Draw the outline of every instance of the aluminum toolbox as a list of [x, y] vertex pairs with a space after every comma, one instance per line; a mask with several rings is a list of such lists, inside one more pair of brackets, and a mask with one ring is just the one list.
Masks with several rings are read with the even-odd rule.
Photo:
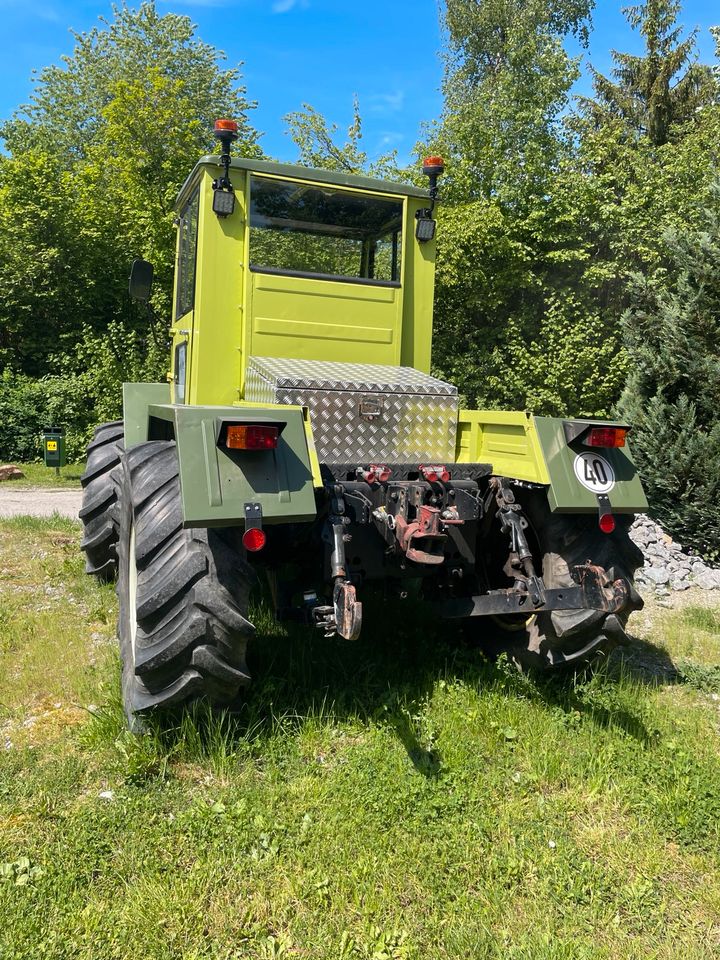
[[319, 461], [327, 463], [429, 463], [454, 461], [458, 411], [457, 388], [411, 368], [366, 364], [250, 357], [247, 370], [245, 400], [253, 402], [290, 404], [308, 407]]

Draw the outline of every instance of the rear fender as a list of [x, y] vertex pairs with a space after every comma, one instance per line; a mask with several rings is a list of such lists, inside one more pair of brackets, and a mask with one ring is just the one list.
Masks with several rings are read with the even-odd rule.
[[[552, 512], [573, 513], [598, 512], [598, 493], [607, 494], [614, 513], [634, 513], [647, 511], [648, 504], [631, 452], [631, 443], [619, 448], [591, 448], [581, 443], [587, 427], [618, 425], [611, 421], [595, 420], [566, 420], [559, 418], [538, 417], [521, 411], [459, 411], [456, 462], [490, 462], [493, 474], [547, 487], [549, 504]], [[566, 430], [566, 425], [579, 428]]]
[[[170, 404], [159, 399], [161, 385], [124, 384], [126, 434], [130, 439], [129, 446], [152, 439], [174, 439], [177, 444], [184, 523], [186, 527], [224, 526], [244, 523], [246, 503], [261, 504], [263, 524], [313, 521], [317, 517], [310, 449], [302, 408], [288, 405], [246, 404], [228, 407]], [[270, 423], [279, 425], [281, 430], [276, 449], [252, 451], [229, 450], [218, 443], [223, 421], [238, 423]]]
[[633, 460], [629, 443], [617, 448], [590, 448], [579, 439], [568, 441], [565, 424], [608, 426], [621, 426], [613, 421], [594, 420], [570, 421], [557, 418], [532, 417], [548, 473], [550, 484], [548, 492], [549, 505], [553, 512], [576, 513], [594, 512], [598, 510], [598, 494], [607, 495], [613, 513], [639, 513], [649, 508], [637, 469]]

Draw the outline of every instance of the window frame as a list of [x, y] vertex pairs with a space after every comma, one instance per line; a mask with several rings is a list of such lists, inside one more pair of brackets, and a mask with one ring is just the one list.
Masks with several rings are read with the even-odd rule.
[[[199, 234], [200, 200], [200, 184], [198, 184], [191, 194], [180, 216], [176, 273], [175, 319], [178, 320], [194, 310], [197, 278], [197, 258]], [[194, 203], [195, 207], [195, 234], [192, 241], [193, 247], [190, 256], [184, 261], [183, 236], [186, 215]], [[191, 270], [191, 283], [188, 302], [182, 300], [184, 281], [187, 269]]]
[[[404, 196], [389, 196], [370, 193], [369, 196], [382, 201], [400, 204], [400, 223], [397, 229], [382, 237], [376, 238], [376, 243], [381, 239], [387, 239], [392, 245], [391, 264], [392, 279], [388, 280], [344, 274], [330, 274], [319, 271], [304, 270], [253, 263], [253, 253], [252, 230], [270, 228], [252, 224], [252, 197], [254, 181], [272, 182], [289, 185], [306, 183], [286, 178], [251, 172], [248, 178], [248, 216], [247, 221], [248, 255], [248, 268], [251, 272], [308, 279], [391, 288], [402, 288], [402, 253], [405, 240], [406, 200]], [[338, 185], [332, 185], [331, 189], [336, 193], [343, 193], [362, 198], [368, 195], [365, 191], [356, 190]], [[313, 236], [323, 236], [319, 232], [296, 230], [287, 232], [306, 233]], [[306, 185], [322, 189], [322, 185], [311, 181]], [[361, 263], [365, 255], [361, 252]]]

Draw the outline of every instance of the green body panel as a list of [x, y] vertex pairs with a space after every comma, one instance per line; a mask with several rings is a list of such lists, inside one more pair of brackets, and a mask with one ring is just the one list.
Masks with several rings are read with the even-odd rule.
[[[194, 309], [173, 320], [173, 350], [182, 343], [188, 344], [186, 401], [190, 404], [230, 404], [242, 398], [248, 357], [257, 356], [411, 366], [429, 373], [434, 282], [435, 240], [419, 244], [414, 235], [416, 211], [428, 204], [427, 193], [408, 186], [270, 162], [233, 160], [230, 175], [236, 197], [234, 213], [221, 219], [212, 212], [213, 179], [222, 173], [215, 157], [205, 157], [197, 164], [180, 194], [177, 207], [181, 215], [197, 187], [200, 191]], [[402, 201], [404, 213], [400, 281], [398, 285], [347, 282], [250, 269], [249, 189], [251, 172], [303, 184], [324, 183]]]
[[[631, 513], [645, 511], [648, 505], [629, 447], [594, 450], [576, 442], [568, 446], [562, 419], [541, 417], [519, 411], [475, 411], [461, 410], [458, 419], [456, 458], [458, 463], [491, 462], [494, 474], [528, 482], [547, 485], [551, 510], [562, 512], [598, 512], [597, 495], [579, 481], [574, 468], [576, 457], [590, 452], [608, 462], [614, 473], [614, 484], [607, 494], [614, 512]], [[591, 420], [586, 422], [601, 425], [613, 425], [606, 421]]]
[[[245, 503], [261, 503], [264, 524], [311, 521], [316, 517], [315, 492], [302, 408], [290, 406], [187, 406], [153, 401], [153, 394], [168, 386], [160, 384], [124, 384], [125, 426], [129, 438], [128, 447], [147, 440], [173, 436], [177, 444], [184, 520], [187, 527], [224, 526], [244, 523]], [[221, 421], [278, 424], [282, 427], [277, 449], [269, 451], [230, 451], [216, 445]]]
[[[568, 446], [561, 418], [533, 417], [549, 476], [550, 484], [548, 495], [550, 506], [552, 511], [582, 513], [598, 511], [597, 495], [583, 486], [576, 476], [574, 466], [576, 458], [583, 454], [597, 454], [611, 465], [615, 479], [614, 486], [607, 492], [613, 512], [620, 513], [633, 513], [647, 511], [648, 503], [628, 445], [620, 448], [594, 450], [576, 442]], [[587, 421], [605, 424], [609, 421]]]
[[149, 422], [148, 409], [151, 404], [170, 404], [170, 384], [156, 383], [123, 383], [123, 404], [124, 436], [125, 450], [139, 443], [146, 442], [149, 438]]

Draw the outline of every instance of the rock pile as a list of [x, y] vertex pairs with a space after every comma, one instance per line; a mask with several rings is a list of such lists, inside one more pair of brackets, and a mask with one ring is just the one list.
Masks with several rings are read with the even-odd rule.
[[0, 481], [24, 478], [24, 474], [17, 466], [10, 464], [6, 464], [4, 465], [0, 465]]
[[646, 515], [638, 515], [630, 531], [630, 536], [644, 554], [645, 566], [636, 572], [636, 581], [640, 587], [654, 588], [656, 592], [662, 595], [671, 591], [682, 591], [695, 587], [705, 590], [720, 590], [720, 569], [714, 569], [699, 557], [684, 552], [682, 546], [665, 533], [662, 528]]

